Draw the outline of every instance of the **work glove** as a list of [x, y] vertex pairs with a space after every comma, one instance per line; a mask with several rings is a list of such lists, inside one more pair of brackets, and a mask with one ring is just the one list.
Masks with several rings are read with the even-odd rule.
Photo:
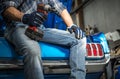
[[30, 14], [24, 14], [21, 21], [25, 24], [28, 24], [30, 26], [34, 26], [38, 27], [47, 19], [47, 15], [46, 15], [43, 13], [36, 11], [34, 12], [33, 12]]
[[78, 25], [73, 24], [72, 26], [66, 28], [68, 29], [68, 30], [71, 34], [74, 33], [76, 38], [79, 39], [81, 39], [85, 36], [83, 32], [80, 28], [81, 27], [76, 26]]

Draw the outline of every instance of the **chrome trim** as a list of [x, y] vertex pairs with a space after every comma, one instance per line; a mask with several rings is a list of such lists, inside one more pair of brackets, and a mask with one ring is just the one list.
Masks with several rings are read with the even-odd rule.
[[[47, 60], [43, 60], [43, 65], [44, 73], [46, 74], [50, 74], [65, 73], [70, 73], [70, 70], [68, 60], [61, 60], [55, 61]], [[107, 65], [110, 60], [110, 56], [111, 55], [107, 54], [105, 55], [105, 59], [101, 60], [92, 60], [86, 61], [86, 72], [89, 73], [97, 72], [101, 72], [105, 70], [105, 66]], [[23, 69], [23, 63], [19, 61], [17, 62], [12, 62], [11, 64], [11, 61], [3, 62], [5, 61], [0, 60], [0, 70], [3, 69]]]

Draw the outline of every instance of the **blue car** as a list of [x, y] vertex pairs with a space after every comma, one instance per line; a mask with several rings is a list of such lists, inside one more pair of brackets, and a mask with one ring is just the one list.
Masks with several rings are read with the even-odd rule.
[[[87, 49], [86, 58], [86, 73], [87, 71], [86, 79], [100, 79], [100, 76], [104, 73], [102, 72], [106, 72], [107, 68], [107, 67], [109, 64], [110, 58], [109, 49], [106, 38], [105, 39], [104, 33], [101, 32], [93, 35], [90, 35], [86, 41], [87, 41], [86, 51]], [[70, 53], [69, 48], [43, 42], [39, 42], [39, 44], [41, 47], [43, 63], [43, 69], [45, 77], [45, 79], [68, 79], [70, 72], [69, 61], [68, 63], [69, 55]], [[0, 54], [0, 79], [24, 79], [23, 68], [23, 63], [22, 61], [23, 57], [21, 56], [19, 56], [15, 53], [14, 46], [7, 41], [3, 36], [3, 33], [5, 28], [5, 24], [1, 17], [0, 18]], [[50, 19], [54, 19], [53, 22], [46, 21], [44, 24], [47, 26], [49, 25], [52, 29], [53, 28], [57, 26], [58, 30], [59, 29], [65, 30], [66, 28], [64, 23], [60, 17], [52, 13], [51, 12], [48, 16], [48, 21], [50, 17]], [[69, 3], [69, 6], [72, 2], [72, 0], [65, 0]], [[68, 11], [70, 10], [70, 6], [68, 7]], [[64, 2], [65, 6], [67, 4]], [[60, 1], [66, 1], [64, 0], [63, 0]]]
[[[68, 79], [68, 77], [70, 73], [69, 62], [68, 63], [69, 55], [69, 48], [60, 46], [58, 45], [51, 44], [43, 42], [39, 42], [39, 44], [41, 47], [42, 52], [43, 66], [45, 77], [45, 79], [59, 79], [63, 78], [64, 79]], [[94, 42], [89, 42], [89, 39], [88, 41], [86, 49], [87, 50], [86, 57], [86, 68], [87, 74], [86, 79], [99, 79], [103, 72], [105, 72], [107, 66], [110, 60], [110, 56], [107, 43], [105, 37], [103, 33], [99, 33], [95, 35], [92, 35], [91, 37]], [[14, 50], [14, 46], [12, 46], [1, 34], [0, 39], [0, 79], [24, 79], [23, 69], [23, 65], [22, 60], [23, 57], [17, 55]], [[90, 50], [92, 49], [93, 51]], [[99, 52], [96, 52], [97, 51]]]

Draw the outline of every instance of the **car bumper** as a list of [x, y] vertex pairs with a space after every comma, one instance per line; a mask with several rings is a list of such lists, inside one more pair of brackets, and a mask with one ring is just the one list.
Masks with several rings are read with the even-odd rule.
[[[70, 69], [68, 60], [43, 60], [43, 65], [44, 73], [47, 74], [63, 74], [70, 73]], [[86, 60], [86, 72], [88, 73], [103, 72], [104, 71], [106, 66], [110, 60], [110, 55], [108, 54], [106, 54], [104, 59], [98, 60]], [[7, 69], [23, 69], [23, 63], [20, 61], [13, 61], [9, 60], [5, 61], [6, 60], [2, 61], [4, 60], [0, 60], [0, 70]]]

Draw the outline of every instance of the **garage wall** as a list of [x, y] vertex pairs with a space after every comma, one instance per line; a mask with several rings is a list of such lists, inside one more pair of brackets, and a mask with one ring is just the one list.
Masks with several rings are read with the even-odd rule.
[[90, 4], [85, 7], [84, 8], [83, 15], [84, 13], [84, 24], [85, 26], [88, 25], [97, 27], [99, 30], [100, 31], [104, 32], [104, 33], [112, 31], [114, 31], [114, 30], [119, 28], [120, 30], [120, 0], [94, 0], [94, 1], [90, 3]]

